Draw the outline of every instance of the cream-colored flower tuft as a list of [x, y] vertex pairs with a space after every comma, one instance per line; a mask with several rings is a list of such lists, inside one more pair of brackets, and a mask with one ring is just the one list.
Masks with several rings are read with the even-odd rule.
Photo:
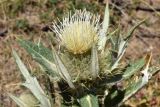
[[85, 10], [81, 11], [82, 10], [77, 10], [72, 16], [70, 12], [66, 18], [65, 16], [61, 22], [60, 20], [58, 24], [56, 23], [53, 24], [53, 30], [56, 34], [57, 36], [60, 40], [63, 46], [65, 46], [68, 50], [74, 54], [81, 54], [85, 52], [90, 49], [93, 45], [95, 43], [96, 43], [98, 38], [100, 26], [99, 21], [100, 17], [99, 15], [95, 15]]

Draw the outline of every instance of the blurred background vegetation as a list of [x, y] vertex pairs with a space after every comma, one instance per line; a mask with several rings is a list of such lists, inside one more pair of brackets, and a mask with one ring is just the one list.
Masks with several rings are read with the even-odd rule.
[[[0, 107], [16, 107], [14, 102], [9, 98], [7, 94], [9, 92], [18, 94], [25, 90], [20, 90], [21, 77], [20, 73], [17, 68], [11, 53], [11, 49], [13, 48], [17, 50], [24, 61], [33, 72], [34, 70], [33, 74], [37, 74], [39, 69], [36, 64], [26, 52], [21, 48], [20, 48], [15, 39], [18, 37], [23, 38], [34, 41], [43, 41], [47, 47], [49, 46], [48, 41], [49, 38], [48, 35], [52, 34], [49, 27], [54, 20], [60, 19], [69, 11], [73, 11], [77, 9], [86, 9], [96, 14], [100, 14], [103, 19], [103, 15], [105, 6], [105, 0], [0, 0]], [[130, 60], [134, 60], [138, 58], [142, 57], [152, 50], [153, 56], [152, 65], [159, 65], [160, 48], [160, 28], [159, 30], [160, 24], [160, 1], [158, 0], [109, 0], [110, 12], [110, 29], [115, 29], [121, 27], [123, 33], [127, 30], [137, 22], [145, 18], [149, 19], [144, 24], [140, 26], [138, 30], [134, 34], [134, 36], [131, 41], [124, 58], [126, 61]], [[125, 104], [125, 106], [132, 107], [160, 107], [160, 73], [153, 77], [149, 84], [140, 91], [129, 100]], [[42, 77], [42, 75], [38, 75], [38, 79]], [[41, 78], [40, 81], [44, 81]]]

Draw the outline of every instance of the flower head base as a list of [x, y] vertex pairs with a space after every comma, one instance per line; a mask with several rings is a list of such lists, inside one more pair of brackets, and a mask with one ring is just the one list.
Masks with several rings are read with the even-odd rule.
[[96, 16], [89, 12], [85, 10], [81, 11], [82, 10], [78, 10], [71, 16], [70, 12], [67, 17], [63, 18], [63, 21], [59, 21], [60, 24], [54, 23], [53, 26], [53, 30], [62, 43], [62, 45], [66, 47], [69, 51], [75, 54], [81, 54], [85, 52], [90, 49], [93, 45], [93, 44], [97, 42], [98, 37], [99, 33], [99, 28], [100, 26], [99, 21], [100, 17], [98, 15]]

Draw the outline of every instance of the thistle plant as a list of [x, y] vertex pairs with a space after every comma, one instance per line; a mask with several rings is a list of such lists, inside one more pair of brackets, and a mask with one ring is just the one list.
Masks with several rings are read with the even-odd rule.
[[[51, 90], [47, 87], [42, 89], [37, 79], [30, 74], [25, 66], [20, 59], [16, 52], [13, 49], [13, 55], [20, 70], [22, 74], [26, 81], [22, 85], [29, 89], [31, 93], [27, 94], [23, 94], [18, 97], [16, 97], [11, 94], [9, 94], [12, 99], [21, 107], [32, 107], [36, 106], [43, 107], [58, 107], [56, 106], [64, 107], [71, 106], [80, 107], [93, 107], [106, 106], [110, 107], [115, 106], [119, 106], [122, 104], [139, 90], [145, 85], [147, 84], [152, 75], [156, 73], [160, 68], [154, 67], [150, 67], [152, 55], [151, 53], [147, 55], [143, 58], [136, 60], [135, 62], [122, 64], [121, 61], [131, 37], [135, 29], [146, 20], [140, 22], [132, 28], [130, 29], [128, 33], [122, 36], [122, 35], [119, 29], [109, 33], [108, 29], [109, 23], [109, 14], [108, 3], [106, 6], [104, 18], [103, 22], [100, 22], [100, 15], [95, 15], [86, 10], [76, 10], [74, 14], [68, 12], [68, 16], [63, 18], [62, 21], [54, 22], [51, 28], [56, 36], [53, 38], [59, 43], [55, 44], [59, 47], [57, 48], [51, 45], [51, 49], [44, 47], [42, 43], [34, 43], [26, 40], [18, 39], [19, 44], [27, 50], [27, 52], [31, 54], [34, 60], [36, 60], [43, 69], [49, 81], [45, 83], [52, 85]], [[133, 80], [136, 75], [139, 75], [137, 80]], [[117, 85], [121, 83], [124, 83], [121, 88]], [[138, 74], [144, 74], [141, 76]]]

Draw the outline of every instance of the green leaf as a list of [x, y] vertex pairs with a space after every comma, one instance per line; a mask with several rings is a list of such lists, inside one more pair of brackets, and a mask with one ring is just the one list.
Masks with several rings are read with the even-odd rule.
[[70, 87], [74, 89], [75, 88], [72, 82], [72, 80], [67, 69], [63, 63], [55, 50], [53, 48], [53, 55], [55, 60], [55, 64], [56, 62], [58, 72], [61, 77], [62, 78], [67, 82]]
[[147, 20], [145, 19], [141, 21], [131, 28], [131, 29], [126, 36], [127, 37], [123, 40], [128, 41], [129, 41], [133, 34], [133, 33], [135, 30], [136, 29]]
[[22, 100], [17, 97], [12, 95], [13, 94], [9, 94], [10, 98], [12, 98], [16, 103], [19, 107], [27, 107], [29, 106], [22, 101]]
[[19, 68], [25, 79], [26, 80], [25, 83], [22, 84], [26, 87], [27, 87], [38, 100], [40, 103], [40, 107], [51, 107], [51, 105], [50, 101], [46, 95], [45, 94], [38, 82], [36, 78], [31, 76], [28, 71], [24, 64], [23, 64], [21, 60], [15, 51], [13, 49], [13, 55]]
[[99, 71], [99, 67], [98, 56], [97, 49], [95, 45], [93, 45], [91, 55], [91, 71], [93, 78], [94, 78], [98, 77]]
[[56, 65], [54, 63], [54, 59], [51, 51], [43, 46], [41, 43], [37, 44], [35, 44], [29, 41], [23, 40], [19, 40], [20, 45], [26, 49], [28, 53], [32, 55], [33, 59], [34, 59], [42, 65], [46, 70], [47, 74], [51, 75], [52, 77], [59, 78], [59, 75], [57, 71]]
[[106, 31], [107, 32], [109, 25], [109, 3], [107, 1], [105, 9], [104, 18], [102, 25], [102, 29], [103, 33], [102, 36], [105, 36]]
[[99, 107], [98, 100], [99, 99], [95, 96], [91, 94], [85, 96], [80, 99], [80, 103], [81, 107]]
[[62, 66], [62, 62], [59, 57], [54, 50], [54, 55], [49, 49], [45, 48], [42, 44], [35, 44], [29, 41], [21, 40], [19, 40], [19, 42], [27, 51], [28, 52], [32, 55], [33, 59], [34, 59], [38, 62], [45, 68], [47, 73], [56, 79], [62, 78], [68, 83], [70, 87], [74, 88], [72, 81], [71, 83], [71, 78], [68, 73], [66, 69], [66, 67], [65, 69], [63, 64]]
[[81, 107], [77, 105], [67, 105], [61, 104], [61, 107]]
[[117, 67], [119, 62], [124, 54], [128, 45], [128, 43], [131, 38], [133, 34], [133, 33], [137, 27], [138, 27], [143, 23], [144, 23], [146, 19], [141, 21], [133, 27], [131, 29], [128, 33], [126, 37], [126, 38], [123, 39], [120, 35], [119, 37], [118, 44], [118, 48], [117, 52], [118, 50], [118, 55], [116, 60], [113, 65], [112, 64], [111, 70], [113, 70]]
[[104, 19], [102, 25], [102, 31], [101, 29], [98, 43], [98, 50], [102, 50], [103, 51], [104, 50], [107, 39], [106, 34], [107, 31], [109, 26], [109, 8], [108, 3], [107, 1], [105, 10]]
[[127, 100], [129, 98], [144, 86], [148, 83], [149, 79], [153, 76], [152, 75], [160, 70], [160, 68], [155, 69], [149, 68], [149, 66], [151, 59], [151, 54], [149, 55], [147, 55], [145, 64], [145, 68], [140, 72], [144, 75], [143, 76], [139, 78], [139, 80], [132, 83], [124, 90], [126, 90], [124, 100], [123, 98], [123, 102]]
[[141, 59], [140, 59], [136, 61], [133, 63], [131, 63], [129, 67], [128, 66], [124, 72], [123, 77], [125, 79], [131, 78], [129, 77], [131, 76], [141, 69], [145, 64], [145, 60], [143, 58]]

